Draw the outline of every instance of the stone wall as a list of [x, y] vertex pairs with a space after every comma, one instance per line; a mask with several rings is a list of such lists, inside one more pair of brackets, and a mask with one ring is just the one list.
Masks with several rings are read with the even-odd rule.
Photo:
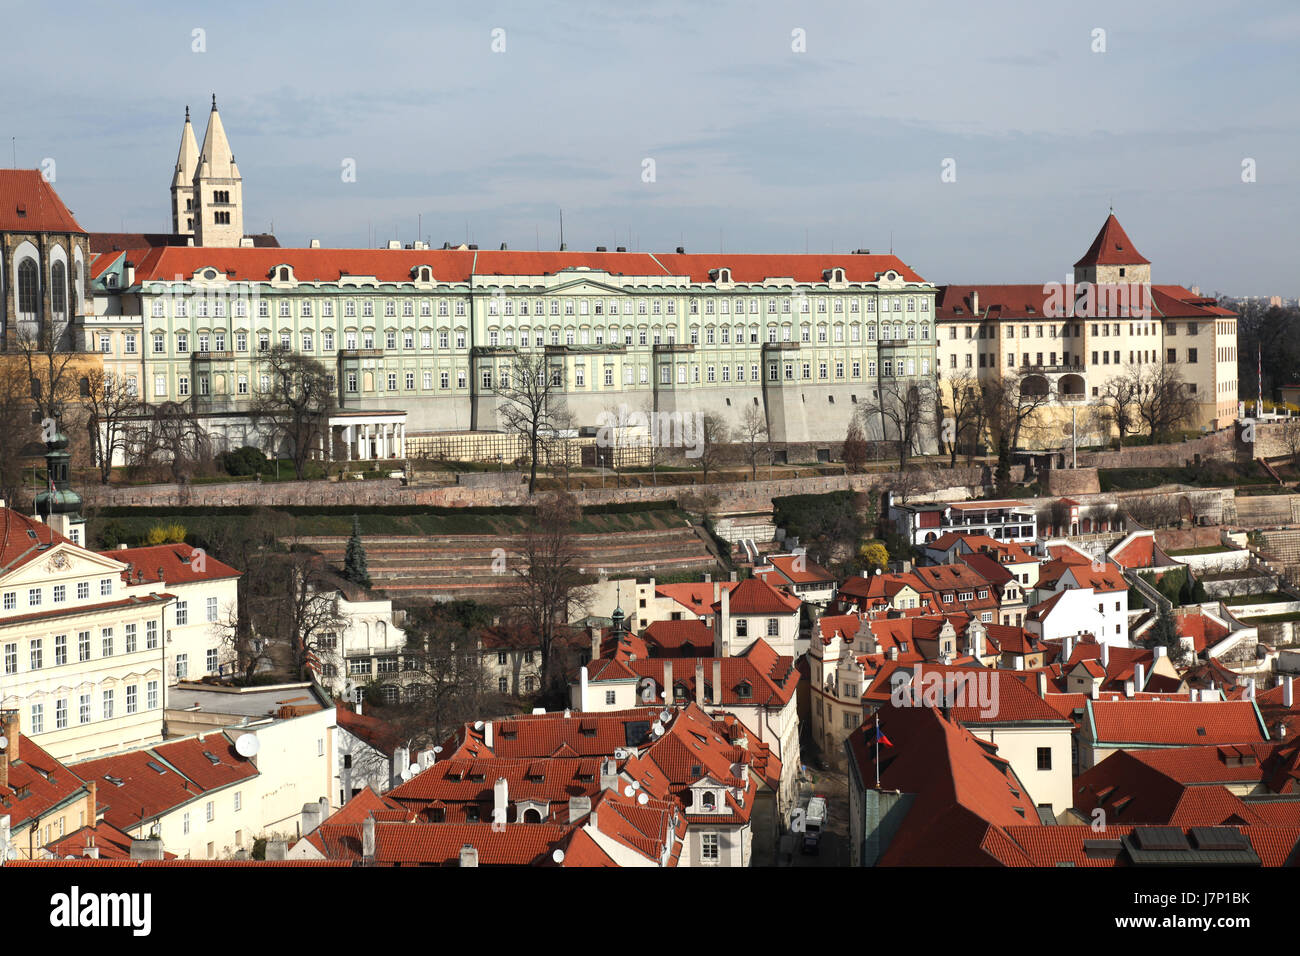
[[1076, 469], [1050, 469], [1039, 473], [1045, 491], [1054, 496], [1071, 496], [1085, 494], [1100, 493], [1098, 472], [1096, 468], [1078, 468]]

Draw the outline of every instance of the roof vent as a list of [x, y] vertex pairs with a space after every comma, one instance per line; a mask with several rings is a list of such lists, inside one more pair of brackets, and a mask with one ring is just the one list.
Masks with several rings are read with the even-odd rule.
[[677, 246], [676, 249], [676, 254], [685, 254], [685, 248], [682, 246]]
[[624, 253], [628, 249], [624, 246], [616, 246], [616, 252]]
[[607, 252], [607, 247], [602, 245], [596, 247], [595, 251], [601, 253]]

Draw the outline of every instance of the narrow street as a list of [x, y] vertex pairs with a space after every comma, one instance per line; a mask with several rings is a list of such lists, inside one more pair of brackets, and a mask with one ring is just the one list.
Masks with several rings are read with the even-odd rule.
[[809, 797], [816, 795], [825, 797], [827, 804], [827, 820], [822, 832], [818, 853], [802, 853], [802, 834], [786, 834], [782, 841], [781, 865], [800, 867], [843, 867], [849, 865], [849, 846], [848, 791], [847, 774], [841, 771], [821, 770], [810, 766], [807, 771], [808, 780], [801, 785], [800, 805], [805, 805]]

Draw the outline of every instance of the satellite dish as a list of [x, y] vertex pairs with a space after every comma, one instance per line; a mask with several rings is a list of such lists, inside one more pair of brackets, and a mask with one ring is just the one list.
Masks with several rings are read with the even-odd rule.
[[482, 730], [484, 726], [484, 722], [481, 720], [477, 720], [474, 725], [475, 730]]
[[401, 772], [401, 776], [404, 781], [408, 781], [412, 778], [414, 774], [412, 768], [408, 766]]
[[656, 722], [652, 728], [653, 731], [656, 736], [662, 735], [664, 732], [664, 727], [662, 723]]
[[0, 750], [3, 750], [7, 748], [9, 742], [7, 737], [0, 735]]
[[443, 749], [442, 746], [439, 745], [432, 748], [434, 753], [441, 753]]
[[565, 858], [565, 854], [563, 850], [557, 848], [552, 855], [552, 859], [558, 864], [563, 862]]
[[642, 805], [646, 805], [649, 801], [648, 795], [644, 793], [640, 793], [637, 797], [638, 804]]
[[631, 784], [631, 788], [635, 791], [640, 790], [641, 785], [640, 781], [635, 781]]
[[624, 787], [624, 795], [628, 797], [633, 796], [634, 792], [633, 788], [630, 786]]
[[236, 742], [235, 747], [238, 754], [246, 758], [250, 758], [257, 754], [260, 748], [260, 740], [253, 734], [244, 734], [239, 737]]
[[660, 722], [666, 722], [671, 719], [671, 712], [666, 709], [660, 713], [659, 718]]

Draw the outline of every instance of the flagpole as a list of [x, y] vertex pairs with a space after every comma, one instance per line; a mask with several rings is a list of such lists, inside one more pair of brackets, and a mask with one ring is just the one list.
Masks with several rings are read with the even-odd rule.
[[879, 744], [880, 738], [880, 730], [878, 725], [879, 717], [879, 713], [877, 710], [875, 725], [876, 732], [875, 737], [875, 761], [876, 789], [879, 790], [880, 786]]

